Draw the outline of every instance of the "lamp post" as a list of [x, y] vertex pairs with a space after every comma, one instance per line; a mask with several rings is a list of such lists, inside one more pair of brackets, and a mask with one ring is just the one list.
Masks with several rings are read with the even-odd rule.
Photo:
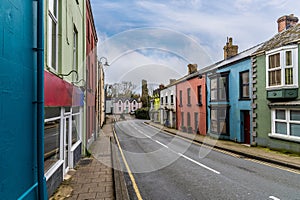
[[[108, 62], [106, 57], [101, 57], [98, 61], [98, 84], [97, 103], [97, 133], [99, 133], [101, 124], [101, 116], [102, 112], [101, 105], [102, 98], [101, 91], [101, 80], [103, 77], [103, 83], [104, 81], [104, 72], [103, 68], [105, 65], [105, 67], [109, 66]], [[97, 137], [97, 134], [95, 134], [95, 139], [94, 137], [95, 141]], [[101, 77], [101, 73], [102, 71], [102, 75]]]

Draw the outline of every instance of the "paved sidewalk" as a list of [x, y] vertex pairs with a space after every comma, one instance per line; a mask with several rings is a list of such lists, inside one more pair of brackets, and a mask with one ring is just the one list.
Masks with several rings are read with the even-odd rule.
[[91, 157], [82, 158], [75, 169], [68, 172], [70, 178], [64, 181], [61, 185], [57, 191], [49, 200], [60, 200], [64, 199], [71, 200], [84, 200], [88, 199], [105, 200], [111, 200], [115, 199], [112, 163], [111, 141], [112, 133], [112, 119], [108, 119], [106, 124], [105, 124], [100, 132], [97, 140], [93, 142], [89, 150], [92, 154]]
[[210, 137], [207, 137], [197, 134], [198, 135], [182, 132], [174, 129], [168, 128], [156, 123], [150, 122], [146, 122], [148, 124], [168, 132], [172, 134], [181, 136], [185, 138], [193, 140], [207, 145], [208, 146], [222, 150], [228, 151], [239, 155], [260, 160], [295, 169], [300, 170], [300, 156], [293, 155], [281, 153], [277, 151], [273, 151], [266, 148], [258, 147], [252, 147], [231, 141], [221, 140], [214, 139]]

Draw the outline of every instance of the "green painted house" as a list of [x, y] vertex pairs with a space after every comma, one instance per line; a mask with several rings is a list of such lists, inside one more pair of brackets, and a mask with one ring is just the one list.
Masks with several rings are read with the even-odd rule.
[[285, 16], [278, 19], [278, 33], [272, 38], [266, 42], [254, 53], [252, 58], [253, 82], [253, 100], [252, 104], [253, 112], [253, 138], [257, 145], [279, 150], [300, 153], [300, 98], [299, 83], [300, 47], [300, 24], [297, 24], [298, 18], [291, 15]]

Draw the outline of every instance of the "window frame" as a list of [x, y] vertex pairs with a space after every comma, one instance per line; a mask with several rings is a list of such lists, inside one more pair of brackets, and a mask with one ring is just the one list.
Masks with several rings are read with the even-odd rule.
[[182, 90], [180, 90], [179, 93], [179, 102], [180, 100], [179, 105], [181, 107], [183, 106], [183, 102], [182, 99], [183, 101], [182, 96], [183, 96], [182, 93], [183, 95]]
[[[224, 72], [215, 74], [209, 77], [210, 81], [210, 102], [228, 102], [229, 100], [229, 73], [231, 72], [227, 71], [229, 72]], [[222, 99], [221, 96], [220, 90], [222, 89], [223, 91], [223, 88], [220, 87], [222, 79], [224, 79], [225, 77], [226, 83], [225, 87], [224, 85], [225, 93], [225, 99]], [[211, 84], [213, 79], [216, 79], [216, 88], [212, 88], [212, 84]], [[212, 99], [212, 92], [215, 91], [216, 91], [216, 99]]]
[[[214, 133], [215, 134], [224, 136], [228, 136], [231, 134], [229, 133], [230, 127], [230, 119], [229, 106], [215, 106], [210, 108], [210, 132]], [[222, 128], [221, 127], [221, 123], [224, 122], [225, 122], [226, 126], [226, 132], [224, 133], [221, 132]], [[217, 122], [217, 131], [212, 131], [212, 124], [213, 120], [216, 124]], [[216, 119], [212, 120], [212, 111], [215, 110], [216, 110]], [[225, 117], [221, 115], [222, 110], [224, 112], [225, 110]]]
[[[300, 142], [300, 136], [297, 136], [291, 135], [290, 126], [292, 124], [299, 124], [300, 126], [300, 120], [291, 120], [291, 111], [300, 111], [300, 108], [272, 108], [271, 111], [271, 133], [268, 135], [271, 137], [275, 137], [280, 139], [284, 139], [294, 141]], [[276, 133], [276, 122], [285, 123], [286, 125], [286, 134], [280, 133]], [[278, 110], [284, 110], [285, 112], [285, 119], [276, 119], [276, 111]]]
[[[291, 88], [298, 88], [298, 46], [296, 45], [290, 45], [278, 48], [266, 52], [266, 89], [268, 90], [272, 89]], [[278, 70], [280, 69], [281, 70], [280, 74], [281, 80], [280, 79], [281, 84], [279, 85], [274, 85], [270, 86], [269, 81], [269, 72]], [[269, 69], [269, 57], [274, 55], [279, 53], [280, 59], [280, 66], [276, 68]], [[286, 69], [292, 69], [293, 75], [292, 73], [292, 78], [293, 84], [286, 84]], [[286, 66], [286, 52], [289, 52], [287, 51], [291, 51], [292, 58], [291, 62], [293, 63], [289, 66]]]
[[187, 88], [187, 106], [191, 106], [191, 88]]
[[201, 106], [202, 104], [202, 85], [198, 85], [197, 88], [197, 96], [198, 100], [197, 98], [198, 104], [196, 105]]
[[[239, 83], [240, 99], [238, 100], [250, 100], [250, 71], [248, 70], [246, 70], [239, 73]], [[243, 74], [245, 74], [248, 73], [248, 83], [243, 83]], [[248, 96], [246, 96], [245, 97], [243, 88], [246, 87], [248, 87]]]
[[[78, 70], [78, 31], [74, 23], [73, 28], [73, 67], [72, 65], [73, 70], [79, 71]], [[77, 79], [77, 77], [75, 73], [74, 72], [72, 76], [72, 81], [79, 81], [75, 79]], [[88, 67], [90, 67], [90, 59], [88, 59]], [[90, 77], [89, 80], [90, 82]], [[90, 86], [89, 88], [91, 88]]]
[[[48, 22], [47, 29], [47, 65], [49, 68], [50, 69], [56, 71], [54, 72], [58, 72], [58, 26], [59, 26], [58, 22], [59, 18], [58, 13], [58, 0], [50, 0], [52, 1], [48, 1], [48, 7], [47, 24]], [[55, 32], [55, 45], [53, 42], [53, 29]], [[55, 47], [55, 61], [53, 61], [53, 53]], [[52, 2], [55, 9], [52, 10], [51, 7], [51, 2]], [[53, 28], [52, 23], [56, 24], [55, 25], [55, 31]]]
[[170, 95], [170, 104], [173, 105], [174, 105], [174, 95]]

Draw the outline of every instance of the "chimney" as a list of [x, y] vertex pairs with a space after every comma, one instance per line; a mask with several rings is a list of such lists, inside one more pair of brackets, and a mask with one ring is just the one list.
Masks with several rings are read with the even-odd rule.
[[289, 14], [291, 15], [286, 15], [281, 17], [277, 20], [278, 26], [278, 31], [279, 33], [285, 30], [290, 28], [291, 27], [292, 27], [297, 24], [298, 20], [298, 18], [293, 15], [295, 14]]
[[160, 84], [159, 87], [160, 91], [161, 90], [165, 88], [163, 84]]
[[227, 37], [227, 41], [226, 44], [223, 49], [224, 51], [224, 60], [226, 59], [234, 56], [237, 55], [238, 51], [238, 47], [237, 45], [233, 45], [232, 43], [232, 39], [230, 36], [229, 40]]
[[191, 74], [197, 72], [197, 64], [188, 64], [188, 74]]
[[169, 79], [171, 85], [172, 84], [177, 81], [176, 80], [176, 79]]

